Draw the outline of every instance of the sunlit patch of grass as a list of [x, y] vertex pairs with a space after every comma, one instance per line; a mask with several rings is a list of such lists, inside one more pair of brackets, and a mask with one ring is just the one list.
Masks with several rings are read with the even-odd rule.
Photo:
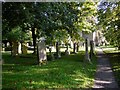
[[96, 69], [96, 57], [93, 58], [92, 63], [92, 64], [87, 63], [87, 64], [83, 62], [84, 60], [84, 52], [82, 51], [77, 54], [73, 54], [66, 56], [62, 56], [62, 58], [61, 59], [57, 59], [54, 61], [49, 61], [47, 65], [37, 66], [39, 65], [34, 65], [36, 58], [37, 57], [32, 58], [28, 58], [18, 57], [19, 58], [11, 57], [11, 56], [7, 54], [3, 54], [3, 58], [5, 62], [4, 61], [3, 68], [3, 74], [2, 72], [3, 77], [2, 82], [3, 80], [3, 88], [14, 88], [22, 89], [26, 88], [30, 89], [45, 88], [92, 88], [94, 80], [94, 77]]
[[112, 45], [107, 45], [105, 46], [99, 46], [102, 48], [118, 48]]
[[119, 86], [120, 86], [120, 50], [104, 50], [104, 51], [109, 57], [110, 63], [114, 72], [114, 73], [116, 80], [117, 81]]

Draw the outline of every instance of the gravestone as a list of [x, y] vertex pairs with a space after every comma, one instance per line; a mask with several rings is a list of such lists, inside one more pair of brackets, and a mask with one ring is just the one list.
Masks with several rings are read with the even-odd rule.
[[69, 47], [67, 43], [67, 47], [65, 51], [65, 55], [70, 55]]
[[21, 44], [22, 43], [18, 42], [18, 52], [20, 55], [22, 51], [21, 50]]
[[27, 42], [23, 42], [22, 45], [22, 54], [27, 54], [27, 48], [28, 50], [27, 46]]
[[6, 43], [7, 47], [10, 46], [10, 43], [8, 42]]
[[39, 65], [44, 64], [46, 64], [47, 60], [46, 47], [45, 42], [43, 41], [39, 42], [38, 43], [38, 61]]

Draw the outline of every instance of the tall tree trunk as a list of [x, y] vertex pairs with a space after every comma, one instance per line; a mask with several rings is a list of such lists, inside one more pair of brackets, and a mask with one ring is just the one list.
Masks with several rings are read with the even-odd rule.
[[73, 53], [76, 53], [76, 42], [74, 42], [73, 45]]
[[52, 52], [52, 47], [49, 47], [50, 59], [50, 60], [54, 60], [54, 56]]
[[32, 31], [32, 36], [33, 40], [34, 52], [33, 52], [35, 55], [36, 51], [36, 39], [35, 28], [33, 26]]
[[79, 50], [79, 41], [77, 44], [77, 53]]
[[91, 62], [89, 57], [88, 46], [88, 41], [89, 40], [85, 39], [85, 62]]
[[91, 40], [90, 43], [90, 57], [91, 59], [94, 54], [94, 47], [93, 40]]
[[18, 55], [18, 42], [17, 41], [13, 41], [12, 44], [12, 46], [11, 55], [14, 56]]
[[60, 58], [61, 56], [59, 44], [58, 40], [56, 43], [56, 54], [57, 58]]
[[5, 46], [6, 48], [7, 46], [7, 41], [4, 42]]
[[39, 47], [38, 49], [38, 43], [37, 45], [37, 65], [39, 65], [39, 49], [38, 51]]
[[11, 52], [11, 57], [12, 55], [12, 48], [13, 44], [11, 40], [10, 42]]
[[67, 45], [65, 52], [66, 55], [69, 55], [70, 53], [68, 43], [67, 43], [66, 47]]

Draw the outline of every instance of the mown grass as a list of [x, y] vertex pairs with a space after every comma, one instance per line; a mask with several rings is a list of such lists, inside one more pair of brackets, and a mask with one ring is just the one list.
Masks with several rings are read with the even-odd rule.
[[114, 74], [115, 77], [117, 82], [118, 82], [119, 88], [120, 86], [120, 49], [119, 51], [114, 48], [111, 50], [108, 49], [106, 50], [103, 49], [104, 51], [107, 55], [109, 57], [110, 63], [112, 67]]
[[48, 61], [47, 65], [43, 65], [41, 66], [35, 65], [37, 60], [36, 61], [37, 57], [30, 55], [27, 56], [31, 56], [26, 58], [22, 57], [12, 57], [8, 54], [5, 54], [5, 53], [2, 55], [4, 60], [3, 68], [2, 77], [3, 88], [21, 89], [25, 89], [25, 88], [29, 89], [46, 88], [92, 88], [94, 80], [94, 77], [96, 69], [96, 57], [93, 57], [92, 64], [86, 63], [83, 62], [84, 58], [84, 52], [80, 52], [77, 54], [72, 54], [68, 56], [62, 56], [62, 58], [57, 60], [52, 61]]
[[[115, 46], [111, 45], [106, 45], [108, 46], [99, 46], [102, 48], [115, 48]], [[117, 48], [118, 47], [116, 47], [116, 48]]]

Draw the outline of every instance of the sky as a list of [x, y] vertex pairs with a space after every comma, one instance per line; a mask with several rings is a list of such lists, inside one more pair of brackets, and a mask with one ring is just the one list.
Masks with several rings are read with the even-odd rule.
[[[85, 2], [87, 0], [0, 0], [0, 1], [7, 2]], [[107, 0], [105, 1], [112, 2], [116, 2], [120, 1], [120, 0]], [[100, 1], [104, 1], [102, 0], [92, 0], [95, 2]], [[91, 0], [89, 0], [89, 1], [90, 1]]]

